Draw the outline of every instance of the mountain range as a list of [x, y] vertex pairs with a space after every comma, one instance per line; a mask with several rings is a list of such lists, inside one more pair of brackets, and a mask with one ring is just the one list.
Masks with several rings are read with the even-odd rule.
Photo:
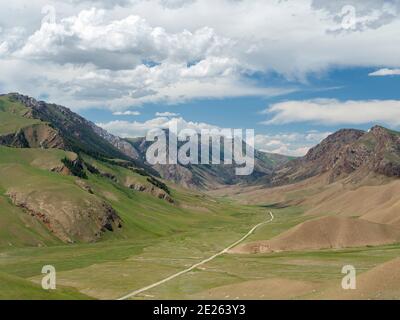
[[0, 137], [0, 144], [18, 147], [31, 147], [60, 148], [78, 153], [83, 152], [98, 158], [117, 158], [132, 162], [135, 166], [144, 168], [153, 174], [187, 187], [200, 188], [212, 188], [218, 186], [243, 182], [253, 182], [264, 175], [270, 175], [275, 167], [292, 158], [284, 156], [255, 151], [255, 169], [252, 175], [242, 178], [235, 175], [234, 165], [203, 165], [199, 166], [183, 165], [154, 166], [153, 168], [146, 163], [145, 155], [150, 143], [146, 142], [145, 138], [123, 139], [111, 134], [89, 121], [74, 113], [65, 107], [36, 100], [30, 97], [14, 93], [6, 95], [2, 98], [24, 106], [20, 111], [3, 108], [4, 111], [19, 112], [19, 117], [38, 122], [34, 125], [21, 128]]
[[[87, 194], [70, 195], [71, 199], [65, 201], [65, 207], [60, 212], [48, 199], [52, 198], [61, 200], [64, 195], [53, 196], [54, 190], [44, 188], [39, 196], [25, 185], [18, 186], [9, 181], [2, 184], [6, 194], [14, 206], [24, 209], [39, 220], [63, 241], [72, 242], [77, 239], [91, 241], [99, 237], [107, 230], [115, 230], [123, 226], [123, 221], [106, 197], [96, 197], [95, 186], [91, 185], [92, 176], [104, 178], [107, 183], [117, 184], [162, 200], [171, 204], [177, 202], [170, 189], [179, 188], [208, 191], [218, 189], [241, 188], [241, 194], [246, 195], [247, 201], [264, 202], [269, 198], [280, 201], [294, 190], [320, 187], [311, 193], [321, 195], [321, 191], [340, 182], [347, 186], [359, 186], [386, 182], [400, 177], [400, 133], [378, 126], [373, 127], [367, 132], [351, 129], [343, 129], [329, 136], [310, 150], [304, 157], [294, 158], [255, 150], [255, 171], [248, 177], [235, 176], [234, 165], [150, 165], [146, 162], [145, 155], [150, 143], [143, 138], [124, 139], [111, 134], [65, 107], [40, 101], [17, 93], [0, 95], [0, 142], [4, 153], [30, 157], [35, 152], [38, 158], [30, 163], [60, 174], [80, 178], [74, 182]], [[293, 197], [298, 202], [310, 202], [312, 197]], [[3, 171], [10, 172], [12, 166], [3, 166]], [[346, 193], [340, 188], [341, 197]], [[39, 160], [44, 154], [47, 160]], [[19, 169], [17, 175], [23, 175]]]
[[[121, 138], [111, 134], [65, 107], [40, 101], [17, 93], [0, 95], [0, 258], [0, 280], [8, 289], [0, 293], [0, 297], [47, 297], [32, 281], [44, 263], [55, 263], [60, 270], [57, 277], [62, 289], [51, 297], [74, 297], [117, 298], [136, 287], [143, 287], [168, 275], [174, 270], [178, 272], [234, 242], [265, 217], [265, 213], [273, 212], [275, 219], [251, 235], [251, 239], [230, 249], [224, 257], [215, 261], [211, 272], [206, 267], [191, 275], [188, 288], [198, 287], [198, 295], [182, 297], [225, 297], [233, 292], [238, 296], [245, 294], [259, 298], [260, 294], [276, 297], [275, 292], [265, 292], [265, 285], [284, 289], [282, 297], [305, 294], [316, 295], [315, 283], [306, 282], [310, 269], [327, 277], [335, 272], [333, 261], [348, 262], [349, 257], [360, 263], [369, 257], [365, 267], [378, 266], [361, 278], [369, 281], [360, 284], [370, 296], [382, 287], [374, 278], [380, 267], [388, 271], [383, 284], [395, 288], [390, 283], [394, 271], [378, 264], [393, 257], [400, 239], [400, 133], [377, 125], [368, 130], [343, 129], [332, 134], [308, 151], [305, 156], [297, 158], [255, 151], [255, 170], [250, 176], [235, 176], [235, 165], [149, 165], [145, 156], [150, 144], [143, 138]], [[281, 269], [273, 268], [278, 263], [288, 274], [301, 275], [302, 282], [282, 278]], [[340, 295], [332, 284], [317, 279], [328, 291], [320, 296]], [[266, 270], [276, 276], [271, 279], [257, 280]], [[280, 254], [267, 256], [273, 263], [265, 263], [265, 256], [256, 253], [270, 254], [275, 252]], [[232, 274], [237, 279], [251, 280], [232, 285]], [[176, 293], [174, 288], [164, 294], [169, 298]], [[204, 273], [208, 278], [218, 277], [215, 281], [204, 281]], [[66, 290], [64, 286], [76, 288], [79, 292]], [[202, 280], [194, 285], [196, 274]], [[389, 298], [392, 292], [384, 292]], [[326, 251], [331, 249], [348, 251]]]

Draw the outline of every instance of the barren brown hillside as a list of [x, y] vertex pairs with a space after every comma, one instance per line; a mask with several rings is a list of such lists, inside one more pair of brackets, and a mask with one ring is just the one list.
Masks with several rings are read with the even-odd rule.
[[368, 245], [380, 245], [394, 243], [400, 241], [400, 229], [387, 225], [374, 223], [361, 219], [332, 216], [328, 216], [304, 222], [276, 237], [270, 240], [253, 242], [241, 245], [231, 250], [231, 253], [261, 253], [281, 251], [308, 250], [332, 248], [361, 247]]

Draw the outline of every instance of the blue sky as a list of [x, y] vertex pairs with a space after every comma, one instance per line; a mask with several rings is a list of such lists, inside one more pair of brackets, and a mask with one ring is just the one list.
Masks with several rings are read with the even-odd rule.
[[400, 99], [399, 95], [400, 65], [400, 3], [396, 0], [235, 0], [65, 0], [16, 0], [4, 5], [0, 13], [0, 92], [20, 92], [37, 98], [67, 106], [114, 134], [122, 136], [138, 136], [155, 127], [165, 127], [174, 118], [182, 125], [194, 128], [210, 127], [256, 129], [255, 146], [261, 150], [302, 156], [308, 149], [339, 128], [348, 127], [366, 129], [377, 123], [400, 131]]
[[[378, 120], [359, 124], [323, 124], [316, 122], [307, 122], [280, 124], [264, 124], [263, 122], [272, 118], [272, 115], [263, 114], [262, 111], [277, 103], [287, 101], [300, 101], [318, 99], [336, 99], [340, 101], [393, 100], [400, 100], [400, 76], [395, 75], [389, 76], [374, 77], [368, 75], [380, 68], [353, 68], [338, 68], [314, 77], [309, 77], [306, 83], [301, 83], [285, 80], [276, 75], [257, 75], [253, 78], [260, 83], [278, 83], [289, 88], [296, 88], [297, 91], [277, 97], [249, 97], [214, 99], [200, 99], [178, 104], [146, 104], [140, 107], [131, 108], [132, 110], [139, 111], [140, 115], [126, 116], [113, 115], [112, 111], [96, 108], [79, 112], [85, 117], [97, 123], [106, 123], [111, 120], [145, 122], [154, 118], [157, 113], [169, 112], [188, 120], [206, 123], [225, 128], [254, 128], [257, 135], [266, 135], [296, 134], [300, 133], [305, 135], [310, 132], [331, 133], [345, 127], [367, 130], [372, 126], [378, 124], [396, 129], [400, 128]], [[321, 136], [317, 136], [315, 140], [307, 141], [298, 141], [298, 144], [310, 146], [318, 142]]]
[[[400, 76], [375, 77], [367, 76], [378, 68], [347, 68], [334, 70], [318, 77], [311, 77], [306, 84], [281, 81], [279, 83], [292, 88], [298, 87], [298, 91], [277, 97], [266, 98], [262, 97], [250, 97], [215, 99], [202, 99], [176, 104], [146, 104], [140, 107], [134, 107], [130, 110], [140, 111], [140, 116], [128, 116], [130, 120], [144, 121], [152, 119], [157, 112], [169, 112], [178, 114], [184, 118], [194, 121], [208, 123], [228, 128], [253, 128], [262, 133], [296, 132], [300, 130], [304, 132], [311, 130], [336, 130], [342, 127], [341, 125], [319, 125], [312, 123], [279, 125], [279, 126], [261, 124], [262, 121], [272, 117], [260, 114], [264, 110], [270, 105], [283, 101], [292, 100], [307, 100], [319, 98], [345, 100], [400, 100]], [[118, 120], [128, 120], [126, 116], [115, 116], [112, 111], [99, 108], [80, 111], [81, 115], [95, 122], [106, 122], [111, 119]], [[352, 127], [366, 130], [376, 122], [359, 125], [355, 124]], [[262, 81], [269, 83], [268, 74]]]

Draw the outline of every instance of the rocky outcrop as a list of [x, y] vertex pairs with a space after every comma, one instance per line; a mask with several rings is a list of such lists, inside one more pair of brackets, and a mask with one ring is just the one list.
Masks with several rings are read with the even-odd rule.
[[101, 176], [108, 179], [112, 180], [114, 182], [118, 182], [118, 180], [116, 176], [110, 173], [106, 172], [100, 172], [100, 176]]
[[78, 179], [75, 181], [76, 185], [77, 185], [82, 189], [87, 192], [91, 194], [94, 194], [93, 190], [90, 185], [83, 180], [82, 179]]
[[78, 241], [91, 242], [98, 240], [105, 231], [113, 231], [122, 227], [122, 222], [118, 215], [110, 205], [94, 196], [89, 194], [83, 198], [77, 198], [74, 196], [63, 195], [59, 200], [55, 194], [50, 191], [39, 191], [25, 192], [11, 189], [7, 193], [14, 205], [24, 209], [27, 213], [41, 221], [54, 235], [64, 242], [71, 243]]
[[52, 128], [46, 124], [37, 124], [20, 129], [15, 133], [2, 136], [0, 136], [0, 144], [13, 147], [26, 148], [56, 148], [63, 149], [65, 148], [65, 144], [63, 139], [60, 135], [58, 131]]
[[174, 201], [172, 197], [166, 192], [154, 186], [150, 186], [137, 182], [131, 182], [130, 183], [129, 178], [126, 183], [126, 186], [131, 189], [139, 192], [143, 192], [148, 193], [158, 198], [166, 201], [170, 203], [174, 203]]

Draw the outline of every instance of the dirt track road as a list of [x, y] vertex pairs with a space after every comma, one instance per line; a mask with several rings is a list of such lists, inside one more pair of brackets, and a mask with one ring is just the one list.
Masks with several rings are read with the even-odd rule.
[[201, 261], [201, 262], [195, 264], [188, 268], [157, 282], [142, 288], [134, 291], [116, 300], [125, 300], [135, 296], [143, 292], [158, 286], [167, 282], [179, 276], [189, 272], [198, 267], [208, 262], [225, 253], [242, 242], [252, 234], [256, 229], [265, 224], [269, 223], [273, 221], [274, 217], [271, 211], [269, 211], [270, 219], [260, 223], [255, 226], [245, 235], [240, 239], [226, 248], [210, 257]]

